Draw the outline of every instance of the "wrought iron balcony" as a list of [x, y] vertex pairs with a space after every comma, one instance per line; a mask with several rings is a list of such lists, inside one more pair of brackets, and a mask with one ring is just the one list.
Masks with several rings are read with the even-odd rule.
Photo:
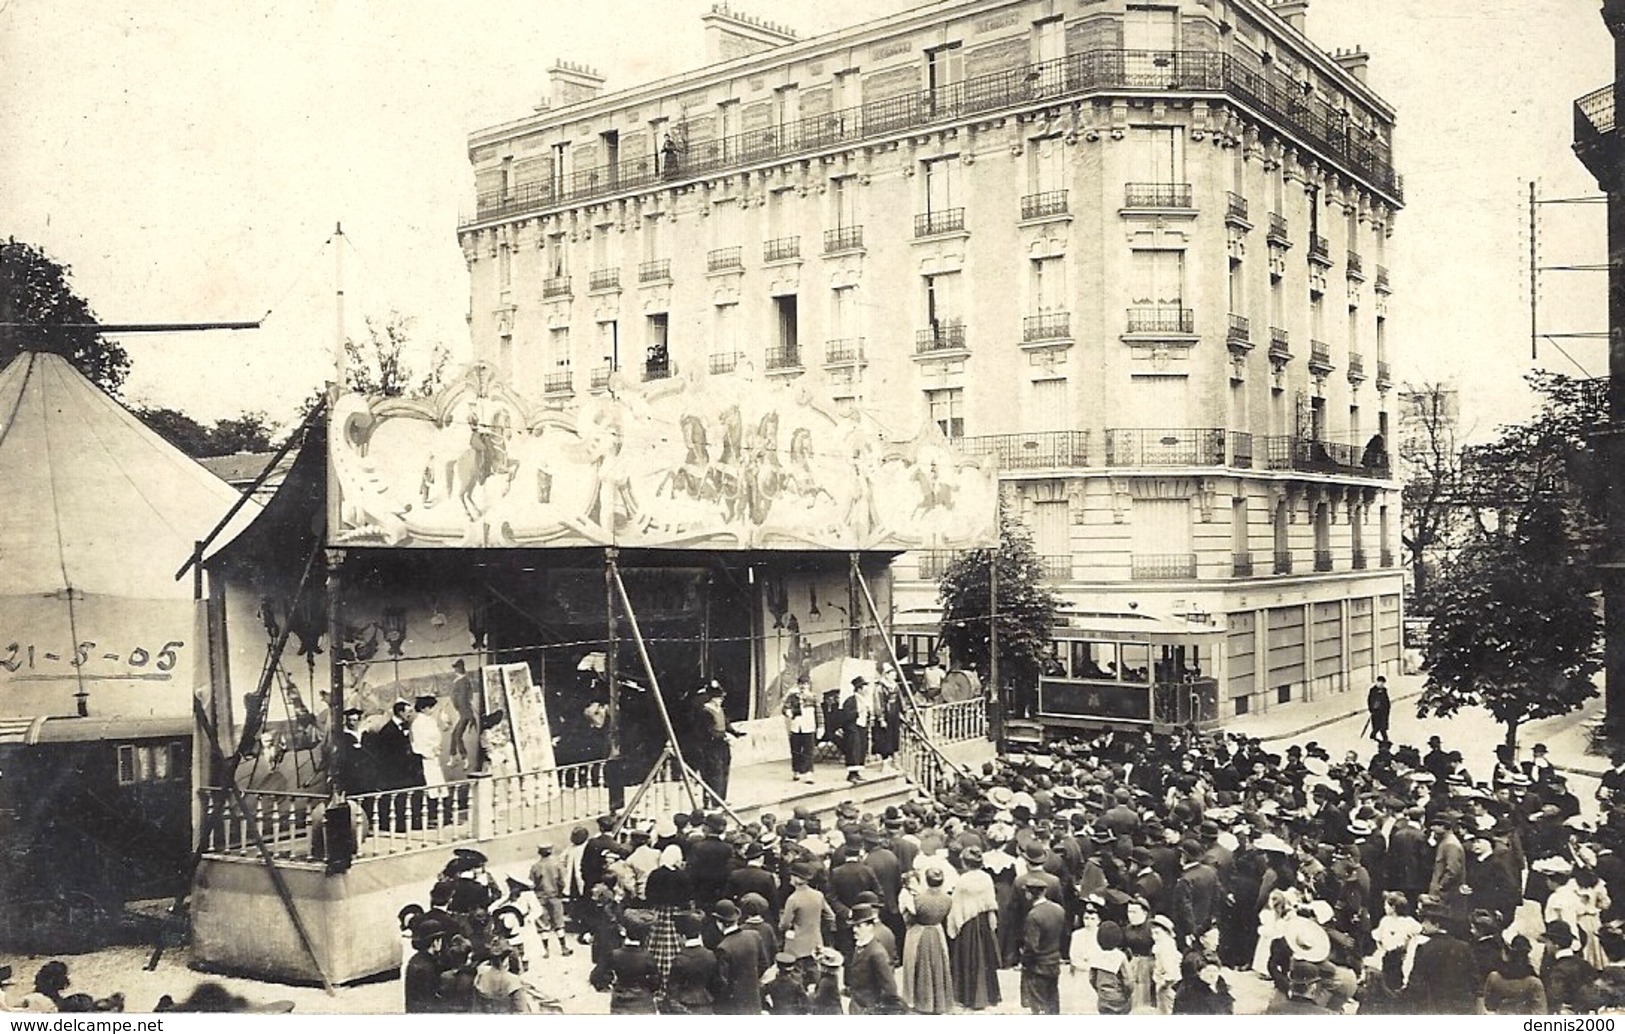
[[800, 236], [789, 236], [770, 240], [764, 242], [764, 261], [769, 262], [781, 261], [799, 258], [800, 254]]
[[1141, 429], [1108, 428], [1105, 433], [1105, 460], [1108, 467], [1160, 467], [1223, 466], [1225, 461], [1226, 430], [1221, 428]]
[[828, 340], [825, 344], [825, 365], [829, 367], [859, 365], [866, 361], [865, 350], [865, 339], [860, 337]]
[[1253, 556], [1251, 552], [1238, 552], [1233, 554], [1232, 561], [1232, 577], [1252, 577], [1254, 573], [1254, 567]]
[[1127, 333], [1132, 334], [1170, 334], [1189, 335], [1194, 334], [1194, 310], [1173, 306], [1157, 305], [1132, 307], [1127, 310]]
[[1267, 241], [1285, 247], [1290, 247], [1292, 243], [1289, 236], [1287, 219], [1284, 214], [1271, 212], [1269, 218], [1269, 223], [1267, 233]]
[[589, 277], [589, 289], [596, 291], [603, 290], [618, 289], [620, 285], [620, 272], [618, 268], [592, 270]]
[[1317, 234], [1311, 233], [1309, 239], [1308, 257], [1310, 261], [1329, 268], [1332, 264], [1328, 239]]
[[1294, 556], [1290, 550], [1284, 551], [1278, 550], [1273, 553], [1273, 574], [1292, 574], [1294, 569]]
[[[916, 214], [914, 221], [914, 230], [916, 238], [964, 231], [966, 211], [962, 208], [952, 208], [938, 211]], [[861, 246], [861, 229], [858, 244], [847, 247]]]
[[608, 365], [595, 368], [590, 372], [590, 388], [595, 391], [607, 389], [615, 368]]
[[1068, 210], [1068, 192], [1064, 190], [1056, 190], [1027, 195], [1021, 198], [1021, 219], [1031, 220], [1066, 214]]
[[712, 353], [709, 357], [709, 372], [714, 375], [730, 373], [736, 370], [743, 357], [743, 353], [738, 351]]
[[1359, 252], [1351, 250], [1346, 253], [1346, 274], [1349, 279], [1356, 280], [1364, 280], [1363, 257]]
[[1133, 554], [1131, 560], [1131, 579], [1136, 580], [1188, 580], [1197, 578], [1197, 561], [1196, 554]]
[[770, 371], [794, 370], [802, 368], [801, 354], [798, 346], [777, 346], [768, 349], [765, 358], [765, 368]]
[[675, 375], [677, 368], [675, 363], [668, 359], [660, 362], [645, 362], [642, 379], [646, 382], [668, 379]]
[[1049, 581], [1067, 581], [1072, 578], [1073, 566], [1073, 557], [1069, 555], [1041, 555], [1036, 557], [1042, 578]]
[[1384, 548], [1380, 550], [1379, 562], [1382, 568], [1391, 568], [1395, 566], [1395, 556], [1391, 549]]
[[824, 250], [826, 254], [859, 249], [864, 245], [863, 225], [856, 225], [827, 230], [824, 234]]
[[707, 266], [708, 272], [721, 272], [743, 269], [741, 246], [734, 246], [711, 250], [707, 255]]
[[1356, 384], [1364, 382], [1366, 378], [1363, 355], [1351, 352], [1348, 357], [1347, 368], [1347, 377], [1350, 382]]
[[1391, 292], [1391, 284], [1389, 271], [1386, 266], [1378, 265], [1376, 269], [1374, 283], [1374, 288], [1377, 292], [1386, 294]]
[[1127, 183], [1126, 188], [1126, 208], [1188, 209], [1193, 206], [1193, 193], [1191, 183]]
[[917, 561], [917, 575], [920, 580], [940, 580], [960, 554], [954, 551], [940, 550], [927, 550], [914, 553]]
[[1379, 389], [1386, 389], [1392, 386], [1390, 363], [1386, 360], [1378, 360], [1376, 364], [1376, 384]]
[[671, 279], [670, 264], [669, 258], [642, 262], [639, 267], [639, 283], [646, 283], [663, 281]]
[[1269, 358], [1284, 361], [1293, 358], [1290, 349], [1290, 340], [1288, 331], [1283, 328], [1270, 327]]
[[543, 281], [542, 294], [544, 299], [566, 298], [572, 295], [572, 279], [568, 276], [547, 278]]
[[940, 352], [963, 351], [967, 349], [965, 329], [963, 323], [955, 321], [937, 323], [930, 327], [917, 331], [916, 340], [916, 356]]
[[1333, 570], [1333, 556], [1332, 551], [1324, 549], [1316, 549], [1314, 552], [1314, 558], [1313, 563], [1315, 572], [1329, 572]]
[[1264, 439], [1267, 470], [1287, 470], [1368, 478], [1389, 478], [1391, 471], [1390, 458], [1386, 451], [1372, 449], [1372, 443], [1354, 444], [1315, 440], [1293, 436], [1270, 436]]
[[1334, 368], [1330, 357], [1330, 346], [1324, 342], [1311, 340], [1310, 347], [1309, 369], [1312, 373], [1321, 374], [1329, 373]]
[[1231, 313], [1228, 318], [1227, 342], [1233, 346], [1243, 346], [1250, 347], [1250, 320], [1246, 317]]
[[1070, 312], [1050, 312], [1023, 318], [1023, 342], [1032, 342], [1070, 339]]
[[1614, 173], [1616, 142], [1616, 107], [1613, 83], [1576, 99], [1573, 112], [1574, 150], [1584, 165], [1600, 179], [1610, 178]]
[[1367, 569], [1367, 553], [1362, 549], [1357, 548], [1352, 550], [1351, 557], [1352, 569], [1357, 570], [1363, 570]]
[[572, 394], [574, 389], [573, 384], [573, 373], [568, 370], [544, 375], [544, 393], [553, 395]]
[[[479, 195], [474, 216], [459, 228], [558, 209], [615, 194], [655, 189], [712, 176], [723, 170], [848, 148], [856, 142], [897, 136], [916, 129], [949, 124], [982, 114], [1052, 103], [1056, 100], [1124, 91], [1202, 93], [1235, 99], [1273, 123], [1281, 125], [1329, 159], [1397, 201], [1403, 201], [1402, 182], [1392, 169], [1390, 144], [1380, 134], [1353, 126], [1341, 108], [1316, 95], [1307, 96], [1287, 70], [1260, 66], [1252, 57], [1209, 51], [1144, 51], [1092, 48], [1054, 59], [995, 71], [940, 88], [921, 90], [705, 141], [679, 141], [674, 151], [631, 157]], [[1608, 128], [1612, 129], [1612, 91], [1607, 90]], [[1587, 131], [1596, 136], [1592, 121], [1587, 119]], [[1586, 111], [1598, 107], [1581, 99]]]
[[1228, 435], [1230, 450], [1230, 465], [1235, 468], [1242, 469], [1249, 469], [1253, 466], [1254, 444], [1252, 433], [1241, 431], [1229, 431]]
[[993, 455], [998, 470], [1056, 470], [1082, 468], [1088, 465], [1088, 447], [1089, 435], [1087, 431], [1049, 431], [1039, 432], [966, 437], [955, 440], [955, 448], [967, 456]]
[[1231, 191], [1227, 191], [1226, 219], [1228, 223], [1245, 227], [1250, 226], [1249, 219], [1249, 204], [1247, 199], [1238, 193]]

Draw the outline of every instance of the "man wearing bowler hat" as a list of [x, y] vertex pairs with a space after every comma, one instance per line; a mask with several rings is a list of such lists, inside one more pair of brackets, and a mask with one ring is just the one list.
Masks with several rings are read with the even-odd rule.
[[1061, 906], [1046, 896], [1048, 884], [1030, 874], [1018, 882], [1018, 892], [1026, 895], [1027, 907], [1019, 956], [1021, 968], [1020, 995], [1022, 1005], [1035, 1015], [1057, 1015], [1061, 1012], [1058, 986], [1062, 942], [1066, 934], [1066, 912]]
[[782, 908], [779, 924], [785, 951], [795, 956], [804, 978], [810, 982], [817, 976], [816, 957], [825, 946], [822, 932], [825, 925], [834, 923], [834, 914], [823, 893], [810, 885], [820, 870], [812, 861], [798, 861], [791, 864], [789, 874], [792, 891]]
[[846, 976], [852, 1014], [895, 1014], [904, 1011], [896, 985], [892, 960], [888, 951], [875, 938], [879, 916], [878, 908], [871, 904], [861, 904], [853, 909], [850, 919], [855, 945], [851, 965]]
[[763, 974], [761, 963], [761, 943], [757, 934], [741, 927], [742, 910], [731, 900], [721, 899], [710, 910], [723, 935], [715, 951], [718, 962], [718, 992], [715, 996], [715, 1013], [725, 1015], [757, 1015], [761, 1013], [760, 981]]

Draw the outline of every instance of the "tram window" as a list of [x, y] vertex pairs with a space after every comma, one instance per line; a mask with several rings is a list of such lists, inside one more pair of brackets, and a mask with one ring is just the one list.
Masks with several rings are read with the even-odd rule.
[[1076, 641], [1071, 643], [1071, 672], [1074, 679], [1114, 679], [1118, 678], [1117, 643]]
[[1144, 683], [1150, 681], [1150, 650], [1148, 644], [1138, 643], [1125, 643], [1120, 646], [1121, 653], [1120, 670], [1125, 681]]
[[185, 745], [178, 743], [169, 745], [169, 763], [171, 779], [189, 778], [189, 767], [187, 763]]

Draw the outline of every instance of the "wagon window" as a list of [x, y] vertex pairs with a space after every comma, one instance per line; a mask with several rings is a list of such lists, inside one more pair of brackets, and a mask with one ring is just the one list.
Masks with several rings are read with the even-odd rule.
[[189, 774], [185, 746], [180, 743], [174, 743], [169, 746], [169, 764], [171, 778], [178, 779], [186, 778]]
[[151, 760], [150, 767], [152, 780], [157, 781], [167, 780], [170, 776], [170, 755], [166, 746], [153, 746], [145, 749], [150, 753]]
[[137, 781], [136, 760], [136, 747], [129, 745], [120, 745], [117, 749], [118, 781], [120, 785], [129, 785]]

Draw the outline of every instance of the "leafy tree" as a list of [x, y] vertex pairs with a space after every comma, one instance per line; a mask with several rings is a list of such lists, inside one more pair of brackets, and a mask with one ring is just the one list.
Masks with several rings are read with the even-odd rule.
[[210, 433], [210, 445], [216, 455], [225, 455], [241, 452], [264, 452], [273, 450], [275, 429], [268, 421], [268, 415], [262, 411], [244, 412], [236, 418], [228, 418], [217, 421]]
[[39, 247], [11, 238], [0, 246], [0, 368], [25, 351], [47, 352], [63, 356], [108, 394], [117, 395], [130, 370], [130, 358], [121, 346], [104, 338], [96, 325], [99, 321], [87, 302], [73, 291], [69, 283], [70, 267], [53, 260]]
[[1429, 677], [1418, 703], [1418, 715], [1451, 716], [1467, 706], [1482, 707], [1506, 728], [1506, 743], [1515, 746], [1518, 728], [1523, 722], [1570, 713], [1598, 693], [1590, 680], [1601, 668], [1600, 643], [1601, 623], [1592, 594], [1593, 575], [1573, 558], [1570, 538], [1559, 502], [1537, 498], [1512, 519], [1482, 531], [1454, 560], [1435, 586], [1433, 618], [1427, 650]]
[[166, 408], [136, 409], [135, 414], [174, 446], [194, 458], [221, 456], [239, 452], [265, 452], [274, 449], [274, 431], [263, 412], [244, 413], [240, 417], [223, 419], [209, 427], [177, 410]]
[[1411, 568], [1415, 610], [1426, 614], [1430, 608], [1430, 566], [1440, 558], [1440, 552], [1454, 541], [1465, 520], [1457, 498], [1460, 478], [1460, 454], [1457, 443], [1457, 407], [1455, 389], [1436, 382], [1407, 387], [1400, 395], [1401, 435], [1397, 450], [1404, 480], [1401, 541]]
[[427, 368], [420, 374], [409, 364], [403, 354], [407, 349], [413, 319], [392, 310], [380, 324], [370, 317], [365, 320], [367, 339], [364, 343], [348, 338], [345, 343], [348, 389], [362, 394], [387, 397], [428, 397], [438, 391], [444, 380], [450, 354], [443, 345], [435, 344]]
[[[1044, 569], [1025, 526], [1001, 512], [999, 547], [967, 551], [954, 559], [939, 582], [939, 598], [943, 605], [942, 637], [957, 662], [978, 672], [986, 682], [991, 673], [990, 612], [998, 629], [999, 680], [1007, 686], [1036, 687], [1062, 599], [1044, 583]], [[994, 609], [990, 573], [997, 566], [997, 597]]]

